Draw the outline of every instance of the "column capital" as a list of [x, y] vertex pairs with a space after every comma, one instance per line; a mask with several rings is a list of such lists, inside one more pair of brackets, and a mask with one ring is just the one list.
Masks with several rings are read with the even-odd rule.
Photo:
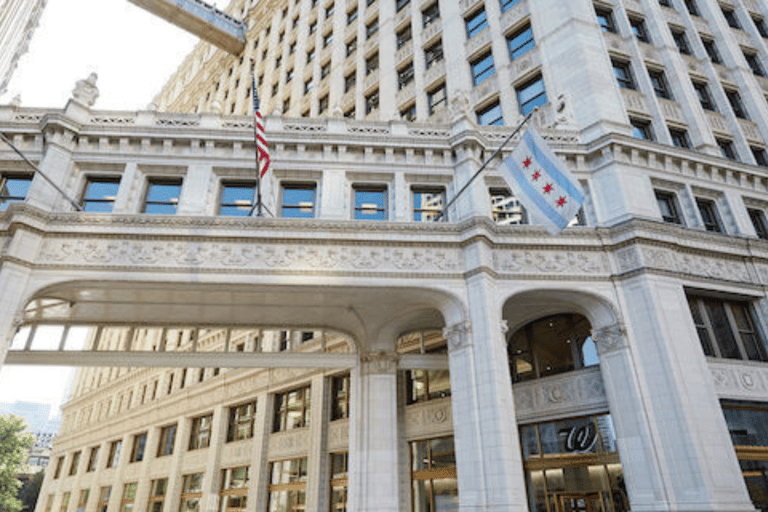
[[472, 345], [472, 340], [470, 336], [471, 330], [471, 326], [469, 322], [465, 321], [463, 322], [459, 322], [443, 329], [443, 335], [447, 341], [449, 349], [449, 351], [456, 351]]
[[596, 345], [598, 353], [601, 355], [624, 348], [628, 346], [625, 326], [621, 323], [618, 323], [603, 327], [592, 332], [592, 337]]
[[361, 369], [363, 374], [386, 374], [395, 372], [398, 366], [399, 356], [395, 353], [390, 353], [383, 351], [378, 352], [363, 354], [360, 359], [361, 363]]

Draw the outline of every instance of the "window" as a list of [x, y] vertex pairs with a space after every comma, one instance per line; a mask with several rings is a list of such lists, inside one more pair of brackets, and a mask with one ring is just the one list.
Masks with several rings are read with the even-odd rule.
[[412, 61], [406, 65], [401, 68], [397, 70], [398, 80], [398, 90], [401, 90], [413, 82], [414, 76], [414, 66]]
[[506, 12], [507, 11], [520, 2], [520, 0], [500, 0], [500, 4], [502, 12]]
[[0, 211], [5, 211], [10, 203], [21, 202], [26, 198], [32, 181], [32, 175], [8, 174], [2, 174], [0, 177]]
[[526, 24], [522, 28], [510, 35], [507, 39], [508, 48], [511, 60], [515, 60], [534, 48], [535, 44], [532, 31], [530, 24]]
[[81, 455], [81, 451], [77, 451], [72, 454], [72, 457], [68, 474], [70, 476], [76, 475], [77, 473]]
[[120, 512], [129, 512], [133, 511], [137, 488], [138, 484], [135, 482], [131, 483], [128, 483], [124, 485], [123, 495], [121, 501]]
[[717, 111], [714, 103], [709, 91], [708, 86], [706, 82], [696, 81], [691, 82], [697, 94], [702, 108], [706, 110]]
[[653, 141], [654, 139], [653, 133], [650, 121], [632, 118], [630, 118], [630, 124], [632, 127], [632, 136], [639, 139]]
[[332, 43], [333, 39], [333, 33], [334, 32], [330, 31], [323, 35], [323, 43], [322, 43], [324, 48], [329, 46]]
[[425, 28], [441, 17], [440, 16], [438, 4], [439, 3], [435, 2], [422, 11], [422, 18], [423, 28]]
[[345, 451], [341, 453], [330, 453], [331, 502], [331, 512], [347, 512], [347, 507], [348, 467], [348, 455]]
[[716, 138], [716, 142], [720, 149], [723, 157], [731, 160], [738, 161], [738, 157], [734, 148], [733, 141], [728, 139]]
[[491, 188], [489, 191], [491, 206], [491, 215], [494, 222], [498, 225], [514, 225], [525, 224], [525, 212], [523, 207], [519, 201], [511, 193], [508, 189], [496, 188]]
[[413, 220], [419, 222], [431, 222], [439, 220], [446, 220], [443, 216], [443, 209], [445, 202], [445, 192], [444, 188], [413, 187], [412, 191], [413, 199]]
[[655, 190], [655, 195], [660, 213], [663, 221], [669, 223], [674, 224], [683, 225], [682, 219], [679, 212], [676, 195], [674, 192]]
[[689, 13], [693, 16], [700, 16], [700, 13], [696, 4], [695, 0], [684, 0], [685, 5]]
[[516, 93], [520, 112], [524, 115], [531, 113], [535, 107], [543, 105], [547, 103], [546, 91], [542, 76], [538, 76], [516, 88]]
[[245, 512], [247, 502], [249, 475], [249, 466], [231, 468], [223, 469], [221, 473], [221, 485], [219, 495], [221, 500], [219, 510], [226, 512]]
[[636, 87], [629, 62], [612, 59], [611, 61], [615, 77], [616, 77], [619, 87], [627, 89], [636, 89]]
[[183, 475], [182, 488], [180, 496], [180, 507], [179, 512], [197, 512], [201, 509], [202, 487], [203, 473], [191, 474]]
[[655, 95], [660, 98], [672, 100], [672, 95], [670, 91], [668, 83], [662, 70], [654, 69], [649, 69], [648, 72]]
[[309, 33], [310, 35], [315, 33], [317, 26], [317, 22], [314, 22], [309, 25]]
[[759, 17], [752, 16], [752, 20], [760, 36], [764, 38], [768, 38], [768, 29], [763, 18]]
[[670, 7], [671, 7], [669, 0], [659, 0], [659, 4], [663, 6]]
[[347, 23], [348, 25], [355, 21], [357, 18], [358, 14], [357, 7], [355, 7], [355, 8], [347, 13]]
[[723, 232], [723, 230], [715, 202], [710, 199], [696, 197], [696, 203], [704, 226], [707, 231], [716, 232]]
[[274, 511], [299, 512], [305, 510], [306, 500], [307, 465], [308, 461], [307, 457], [297, 458], [272, 462], [270, 466], [269, 504], [267, 510]]
[[100, 446], [95, 446], [90, 449], [89, 461], [87, 467], [86, 472], [94, 472], [98, 464], [98, 458], [99, 454]]
[[[406, 391], [406, 400], [407, 404], [412, 404], [451, 396], [450, 379], [448, 370], [423, 370], [416, 369], [405, 371]], [[428, 350], [427, 353], [448, 353], [444, 345], [437, 350]]]
[[146, 432], [133, 436], [133, 444], [131, 452], [130, 461], [131, 463], [138, 462], [143, 460], [147, 438], [147, 432]]
[[396, 12], [400, 11], [407, 6], [410, 2], [410, 0], [396, 0]]
[[690, 144], [686, 130], [678, 128], [674, 128], [670, 127], [669, 130], [670, 135], [673, 146], [688, 149], [690, 148]]
[[304, 94], [307, 94], [312, 90], [313, 86], [312, 80], [310, 77], [304, 84]]
[[715, 43], [714, 40], [703, 38], [700, 39], [704, 48], [711, 61], [716, 64], [721, 64], [722, 60], [720, 56]]
[[749, 119], [740, 96], [737, 90], [729, 89], [725, 88], [724, 91], [727, 98], [736, 117], [743, 119]]
[[678, 50], [682, 54], [687, 55], [691, 54], [690, 46], [687, 40], [686, 34], [683, 30], [679, 29], [671, 28], [671, 33]]
[[254, 431], [254, 423], [256, 407], [256, 402], [254, 401], [229, 408], [229, 417], [227, 439], [228, 442], [252, 438]]
[[425, 69], [429, 69], [432, 65], [443, 60], [443, 51], [442, 42], [443, 41], [439, 40], [433, 44], [429, 47], [424, 50], [425, 54]]
[[411, 122], [415, 121], [417, 113], [415, 103], [412, 103], [408, 106], [399, 112], [401, 120], [403, 120]]
[[318, 113], [322, 115], [324, 113], [328, 110], [329, 102], [329, 96], [326, 94], [318, 100]]
[[306, 54], [306, 60], [307, 64], [311, 63], [314, 60], [315, 52], [314, 48], [312, 48], [308, 50]]
[[354, 71], [345, 77], [345, 92], [347, 92], [351, 90], [355, 87], [356, 83], [356, 72]]
[[255, 187], [255, 183], [251, 182], [222, 182], [219, 209], [219, 214], [226, 216], [248, 216], [254, 203]]
[[332, 397], [331, 416], [331, 421], [348, 418], [349, 414], [350, 382], [350, 374], [344, 374], [346, 375], [335, 376], [331, 378], [331, 393]]
[[121, 449], [122, 442], [121, 440], [117, 440], [110, 443], [109, 455], [106, 463], [106, 467], [109, 468], [115, 467], [118, 465], [119, 457]]
[[647, 43], [651, 42], [650, 38], [648, 34], [647, 27], [643, 18], [631, 17], [629, 19], [631, 29], [636, 39], [641, 42]]
[[210, 439], [213, 418], [213, 414], [206, 414], [192, 419], [190, 437], [188, 449], [192, 450], [209, 447], [210, 443]]
[[378, 89], [365, 96], [365, 103], [366, 115], [371, 113], [378, 109], [379, 105], [379, 94]]
[[491, 76], [493, 76], [495, 72], [492, 53], [489, 51], [486, 53], [481, 55], [470, 62], [470, 67], [473, 81], [473, 85], [477, 85], [481, 83]]
[[366, 39], [369, 39], [373, 36], [378, 32], [379, 28], [378, 18], [374, 18], [373, 20], [366, 25]]
[[427, 97], [428, 109], [429, 115], [433, 115], [438, 109], [447, 105], [447, 100], [446, 89], [445, 84], [442, 84], [427, 93]]
[[453, 437], [423, 440], [410, 442], [412, 491], [414, 510], [439, 510], [440, 503], [458, 503], [458, 491], [455, 454]]
[[595, 10], [598, 23], [602, 31], [615, 33], [616, 29], [612, 11], [608, 9], [596, 8]]
[[369, 185], [358, 185], [354, 187], [354, 197], [355, 205], [354, 218], [358, 220], [388, 220], [387, 203], [387, 190], [385, 186]]
[[159, 443], [158, 441], [157, 457], [171, 455], [173, 452], [176, 431], [177, 429], [177, 424], [161, 427]]
[[104, 486], [100, 488], [99, 499], [96, 510], [99, 512], [107, 512], [111, 491], [111, 486]]
[[120, 178], [110, 178], [88, 177], [86, 187], [81, 203], [84, 211], [91, 212], [112, 212], [120, 181]]
[[705, 355], [712, 357], [759, 361], [767, 361], [765, 344], [755, 326], [750, 309], [750, 304], [745, 301], [735, 301], [703, 296], [697, 296], [692, 294], [687, 297], [694, 324]]
[[726, 21], [729, 26], [736, 29], [742, 29], [739, 23], [734, 10], [728, 7], [721, 6], [721, 10]]
[[146, 197], [144, 204], [144, 213], [155, 214], [175, 214], [181, 189], [182, 181], [179, 179], [171, 180], [149, 179]]
[[397, 49], [399, 49], [412, 40], [412, 30], [409, 22], [407, 25], [398, 31], [396, 35], [396, 39]]
[[329, 5], [325, 7], [325, 19], [329, 18], [333, 15], [335, 8], [334, 2]]
[[357, 45], [356, 44], [356, 38], [352, 39], [346, 43], [346, 56], [349, 56], [355, 53]]
[[765, 76], [763, 68], [757, 53], [749, 51], [743, 51], [744, 56], [747, 62], [747, 63], [754, 75], [759, 76]]
[[70, 500], [71, 494], [72, 493], [68, 491], [63, 493], [60, 507], [60, 511], [63, 512], [67, 512], [68, 506]]
[[481, 8], [473, 13], [465, 19], [467, 38], [471, 38], [483, 30], [487, 27], [487, 19], [485, 9]]
[[356, 111], [355, 106], [352, 106], [352, 107], [345, 111], [344, 113], [344, 117], [348, 119], [354, 119], [356, 115]]
[[366, 63], [366, 76], [370, 75], [379, 68], [379, 58], [378, 51], [366, 58], [365, 65]]
[[80, 491], [76, 512], [84, 512], [87, 505], [88, 500], [90, 492], [89, 489], [84, 489]]
[[321, 78], [322, 79], [326, 77], [330, 74], [331, 68], [330, 62], [331, 61], [327, 62], [321, 66], [320, 74]]
[[750, 146], [750, 149], [757, 165], [765, 167], [768, 167], [768, 155], [763, 147]]
[[168, 478], [162, 478], [160, 479], [155, 479], [150, 481], [150, 489], [147, 508], [147, 512], [162, 512], [163, 508], [164, 500], [167, 490]]
[[751, 208], [747, 208], [747, 211], [758, 238], [763, 239], [768, 239], [768, 224], [766, 221], [765, 212], [761, 209]]
[[304, 387], [283, 393], [275, 393], [275, 409], [273, 425], [273, 431], [276, 432], [297, 429], [309, 426], [310, 416], [310, 405], [311, 398], [310, 393], [311, 389], [309, 385]]
[[477, 116], [478, 124], [488, 126], [501, 126], [504, 124], [501, 106], [499, 100], [497, 100], [487, 106], [477, 111]]

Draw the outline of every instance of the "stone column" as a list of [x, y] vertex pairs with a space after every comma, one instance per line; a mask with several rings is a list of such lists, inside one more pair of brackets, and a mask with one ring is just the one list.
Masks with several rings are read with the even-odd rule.
[[323, 374], [312, 377], [311, 387], [311, 419], [309, 430], [310, 437], [308, 459], [308, 480], [307, 484], [306, 505], [306, 510], [328, 510], [329, 479], [328, 456], [326, 445], [329, 409], [326, 405], [326, 396], [327, 380]]
[[183, 477], [181, 468], [183, 456], [187, 451], [191, 427], [191, 421], [185, 416], [180, 416], [177, 422], [177, 430], [170, 472], [168, 479], [166, 491], [164, 509], [168, 511], [175, 511], [179, 509], [180, 494], [182, 489]]
[[491, 512], [527, 511], [525, 485], [506, 349], [501, 326], [500, 305], [494, 303], [488, 278], [479, 274], [469, 280], [468, 299], [471, 323], [464, 322], [448, 326], [444, 332], [449, 348], [449, 363], [452, 395], [451, 396], [460, 504], [460, 512], [478, 511]]
[[349, 509], [358, 512], [399, 512], [398, 436], [397, 421], [397, 354], [383, 353], [362, 355], [359, 365], [351, 371], [349, 467]]
[[30, 270], [17, 264], [5, 261], [0, 269], [0, 368], [2, 367], [7, 351], [11, 344], [17, 329], [20, 324], [24, 297], [20, 290], [25, 290], [30, 274]]
[[249, 480], [249, 494], [246, 511], [251, 512], [266, 510], [267, 506], [269, 493], [267, 491], [270, 479], [268, 457], [269, 436], [271, 431], [274, 407], [274, 395], [270, 393], [262, 393], [257, 398], [257, 404], [252, 445]]
[[[149, 476], [151, 463], [156, 457], [160, 431], [161, 429], [153, 426], [149, 428], [145, 445], [138, 478], [138, 484], [134, 504], [134, 509], [145, 509], [150, 493], [150, 481]], [[131, 445], [124, 447], [129, 451], [129, 455], [133, 450], [133, 443], [134, 439], [132, 437]], [[178, 442], [178, 438], [174, 441]]]
[[[117, 465], [115, 469], [109, 503], [107, 512], [119, 512], [124, 489], [123, 475], [130, 458], [131, 451], [131, 447], [130, 443], [132, 439], [132, 434], [125, 434], [121, 440], [121, 445]], [[108, 442], [107, 447], [106, 456], [109, 457], [109, 447], [112, 442]]]
[[220, 481], [219, 477], [220, 463], [222, 447], [226, 439], [227, 425], [228, 420], [225, 407], [219, 404], [214, 410], [212, 425], [210, 445], [208, 449], [208, 457], [206, 462], [202, 485], [202, 489], [201, 508], [202, 512], [218, 512], [218, 497]]

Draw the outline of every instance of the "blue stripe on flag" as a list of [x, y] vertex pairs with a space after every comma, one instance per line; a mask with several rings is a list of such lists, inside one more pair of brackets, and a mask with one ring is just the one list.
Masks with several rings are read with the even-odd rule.
[[[534, 139], [529, 129], [524, 136], [523, 139], [527, 147], [533, 154], [533, 160], [546, 171], [556, 184], [565, 191], [575, 202], [582, 203], [584, 198], [580, 189], [573, 184], [569, 178], [561, 173], [557, 165], [551, 161]], [[527, 179], [522, 181], [527, 183]]]
[[569, 221], [549, 204], [538, 190], [530, 184], [520, 169], [511, 159], [507, 159], [505, 163], [517, 184], [520, 188], [522, 193], [526, 195], [548, 219], [551, 222], [561, 229], [565, 228]]

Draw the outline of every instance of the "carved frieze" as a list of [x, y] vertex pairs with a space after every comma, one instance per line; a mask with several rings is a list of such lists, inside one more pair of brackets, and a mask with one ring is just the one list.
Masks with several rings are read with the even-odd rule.
[[716, 393], [721, 398], [747, 399], [754, 401], [763, 401], [768, 402], [768, 369], [752, 363], [717, 361], [709, 360], [709, 366]]
[[505, 250], [494, 253], [494, 269], [501, 273], [526, 274], [559, 274], [588, 276], [606, 275], [609, 271], [608, 259], [603, 252], [544, 250]]
[[[679, 252], [669, 248], [637, 245], [621, 249], [615, 253], [618, 270], [622, 273], [648, 268], [703, 277], [736, 281], [751, 282], [749, 271], [745, 261], [736, 259], [726, 259], [693, 252]], [[768, 272], [763, 276], [768, 279]]]
[[393, 373], [397, 369], [398, 359], [398, 355], [394, 353], [381, 352], [377, 353], [369, 353], [361, 356], [362, 369], [361, 369], [363, 374], [382, 374]]
[[593, 410], [608, 407], [607, 397], [599, 367], [595, 367], [552, 377], [516, 384], [512, 387], [518, 421], [544, 418], [570, 411], [581, 411], [589, 409]]
[[449, 432], [453, 430], [451, 403], [450, 399], [446, 398], [427, 402], [422, 405], [413, 405], [406, 408], [405, 420], [406, 426], [406, 436], [410, 436], [439, 431], [444, 431]]
[[624, 327], [619, 324], [614, 324], [597, 330], [592, 333], [592, 337], [596, 345], [599, 354], [604, 355], [608, 353], [628, 346], [626, 334]]
[[269, 438], [269, 458], [292, 455], [298, 453], [305, 453], [309, 448], [309, 442], [310, 436], [307, 428], [290, 431], [271, 434]]

